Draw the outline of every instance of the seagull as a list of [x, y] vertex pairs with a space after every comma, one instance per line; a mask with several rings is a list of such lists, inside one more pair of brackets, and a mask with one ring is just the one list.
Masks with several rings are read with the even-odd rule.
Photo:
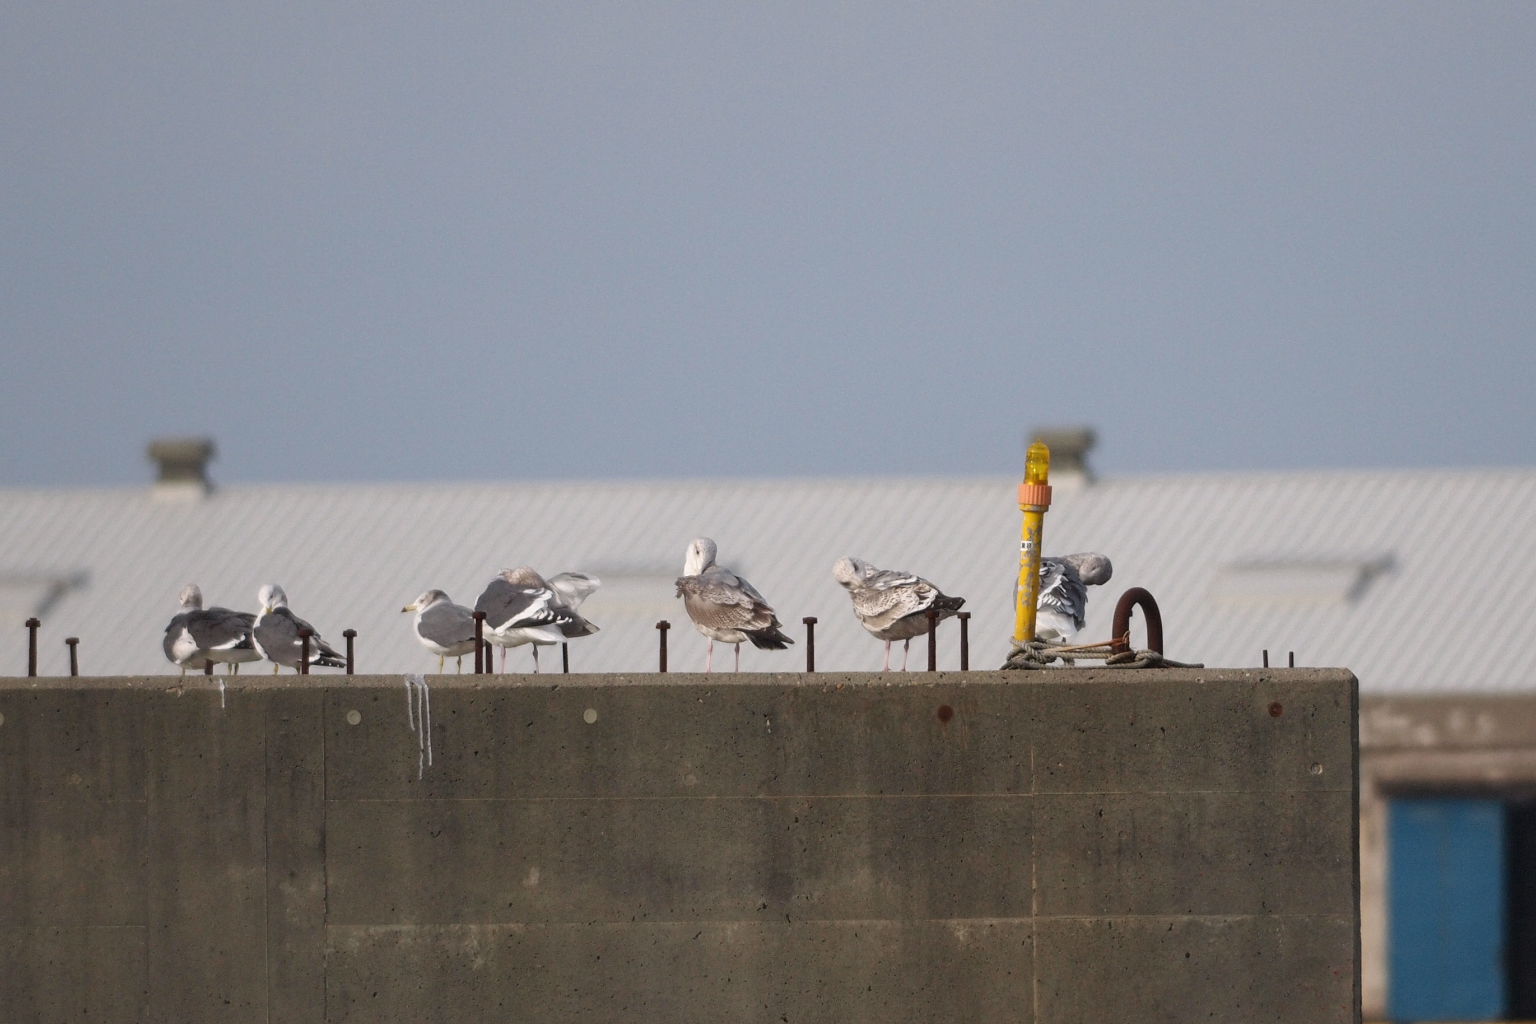
[[443, 671], [445, 656], [456, 656], [458, 669], [462, 672], [462, 656], [474, 651], [476, 645], [474, 623], [470, 609], [453, 603], [445, 592], [439, 589], [429, 589], [401, 609], [402, 613], [415, 612], [414, 627], [418, 640], [430, 651], [439, 655], [439, 674]]
[[1103, 584], [1111, 578], [1112, 566], [1107, 556], [1095, 553], [1080, 553], [1057, 557], [1042, 557], [1040, 564], [1040, 584], [1035, 633], [1036, 639], [1051, 642], [1064, 643], [1084, 627], [1087, 598], [1086, 586]]
[[274, 675], [285, 665], [299, 671], [302, 647], [302, 643], [299, 633], [302, 628], [310, 631], [308, 664], [329, 667], [345, 667], [345, 659], [327, 644], [311, 624], [289, 611], [287, 595], [279, 585], [269, 584], [259, 588], [258, 599], [261, 610], [256, 620], [252, 636], [256, 647], [263, 657], [274, 662]]
[[551, 577], [546, 581], [559, 597], [562, 603], [572, 610], [576, 610], [594, 592], [601, 586], [601, 580], [589, 574], [578, 572], [563, 572]]
[[937, 612], [941, 620], [951, 616], [963, 606], [965, 598], [946, 596], [934, 584], [910, 572], [880, 569], [857, 558], [843, 557], [834, 564], [833, 577], [849, 592], [855, 613], [864, 627], [877, 638], [885, 641], [885, 658], [882, 671], [889, 671], [891, 644], [897, 640], [903, 641], [902, 671], [906, 670], [910, 639], [926, 632], [929, 626], [927, 613], [930, 609]]
[[261, 656], [252, 643], [251, 634], [256, 615], [218, 607], [203, 610], [201, 589], [195, 584], [188, 584], [179, 595], [181, 611], [167, 625], [162, 649], [169, 660], [180, 667], [183, 677], [188, 668], [200, 669], [211, 663], [231, 663], [237, 675], [240, 662], [258, 660]]
[[501, 671], [505, 673], [506, 651], [512, 647], [533, 643], [534, 671], [539, 672], [537, 646], [550, 645], [597, 632], [599, 628], [578, 613], [575, 608], [600, 585], [600, 579], [583, 573], [563, 573], [547, 581], [529, 566], [505, 569], [489, 583], [477, 601], [475, 610], [485, 612], [484, 639], [502, 648]]
[[735, 671], [739, 671], [740, 644], [747, 640], [760, 649], [780, 650], [795, 642], [782, 632], [774, 611], [762, 596], [748, 581], [725, 568], [715, 564], [717, 546], [711, 538], [697, 538], [690, 543], [685, 556], [683, 575], [676, 580], [677, 596], [683, 597], [685, 610], [700, 633], [709, 639], [706, 672], [711, 672], [713, 647], [716, 640], [735, 645]]

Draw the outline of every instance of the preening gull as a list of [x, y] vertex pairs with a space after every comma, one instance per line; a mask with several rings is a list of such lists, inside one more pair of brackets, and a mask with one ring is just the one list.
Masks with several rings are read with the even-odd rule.
[[682, 576], [676, 580], [677, 595], [683, 598], [685, 610], [700, 633], [709, 639], [705, 672], [712, 671], [712, 654], [715, 640], [735, 646], [735, 670], [739, 671], [740, 644], [747, 640], [760, 649], [782, 650], [795, 641], [782, 632], [774, 610], [750, 583], [733, 572], [714, 563], [718, 548], [710, 538], [696, 538], [688, 547]]
[[280, 666], [288, 666], [298, 671], [302, 655], [301, 628], [310, 630], [308, 664], [329, 667], [345, 667], [345, 659], [327, 644], [311, 624], [293, 614], [289, 608], [287, 595], [280, 586], [269, 584], [260, 588], [258, 595], [261, 611], [256, 620], [252, 636], [257, 648], [263, 656], [274, 663], [274, 675], [278, 672]]
[[484, 638], [502, 649], [501, 671], [505, 673], [507, 648], [533, 643], [534, 672], [538, 672], [538, 645], [551, 645], [597, 632], [599, 628], [575, 611], [578, 605], [601, 584], [597, 578], [583, 573], [562, 573], [547, 581], [529, 566], [505, 569], [489, 583], [477, 601], [475, 610], [485, 612]]
[[439, 656], [439, 673], [443, 672], [444, 660], [448, 655], [456, 658], [458, 670], [462, 672], [462, 657], [474, 651], [476, 643], [474, 625], [470, 609], [452, 602], [447, 594], [439, 589], [429, 589], [401, 609], [402, 613], [415, 611], [414, 624], [415, 633], [422, 645]]
[[1036, 639], [1063, 644], [1084, 627], [1088, 586], [1103, 584], [1111, 578], [1112, 566], [1107, 556], [1095, 553], [1078, 553], [1059, 557], [1042, 557], [1040, 565], [1040, 588], [1035, 631]]
[[563, 604], [573, 610], [578, 609], [587, 598], [601, 586], [601, 580], [589, 574], [580, 572], [563, 572], [551, 577], [547, 580], [548, 587], [554, 590]]
[[880, 569], [857, 558], [843, 557], [834, 564], [833, 573], [836, 580], [849, 592], [855, 613], [865, 628], [877, 638], [885, 641], [885, 658], [882, 671], [890, 670], [890, 649], [893, 641], [903, 640], [902, 671], [906, 670], [910, 639], [928, 632], [927, 612], [932, 609], [938, 612], [940, 619], [950, 617], [964, 605], [966, 599], [943, 594], [934, 584], [910, 572]]
[[196, 584], [189, 584], [181, 591], [179, 599], [181, 610], [167, 625], [162, 649], [169, 660], [180, 667], [183, 676], [188, 668], [201, 669], [211, 663], [232, 663], [236, 674], [241, 662], [258, 660], [261, 656], [250, 639], [256, 615], [216, 606], [205, 610], [200, 589]]

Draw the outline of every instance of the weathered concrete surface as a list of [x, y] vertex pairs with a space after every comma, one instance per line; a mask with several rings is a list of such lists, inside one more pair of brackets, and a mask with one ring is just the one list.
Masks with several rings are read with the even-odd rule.
[[1359, 1005], [1355, 679], [1345, 671], [1089, 670], [863, 675], [430, 677], [431, 750], [410, 726], [404, 677], [189, 680], [0, 680], [0, 1001], [17, 1020], [386, 1022], [567, 1021], [1022, 1021], [1355, 1020]]

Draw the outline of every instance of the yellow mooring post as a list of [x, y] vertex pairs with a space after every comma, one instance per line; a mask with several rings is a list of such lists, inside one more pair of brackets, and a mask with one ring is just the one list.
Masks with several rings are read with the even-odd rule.
[[1026, 457], [1025, 476], [1019, 488], [1019, 505], [1022, 515], [1022, 526], [1019, 577], [1016, 593], [1016, 625], [1014, 641], [1020, 645], [1034, 641], [1040, 585], [1039, 578], [1044, 516], [1051, 503], [1051, 488], [1048, 483], [1050, 452], [1046, 444], [1038, 440], [1029, 446]]

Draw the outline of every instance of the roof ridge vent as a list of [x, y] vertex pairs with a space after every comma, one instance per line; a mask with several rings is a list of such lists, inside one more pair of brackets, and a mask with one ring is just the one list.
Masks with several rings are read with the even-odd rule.
[[207, 473], [207, 466], [215, 454], [215, 443], [209, 438], [160, 438], [152, 441], [147, 448], [148, 457], [157, 464], [158, 475], [153, 488], [154, 497], [173, 499], [195, 499], [207, 496], [214, 489]]
[[1375, 580], [1395, 570], [1396, 561], [1390, 552], [1366, 555], [1265, 557], [1236, 560], [1218, 566], [1211, 595], [1219, 600], [1240, 602], [1279, 601], [1318, 603], [1351, 603], [1359, 600]]

